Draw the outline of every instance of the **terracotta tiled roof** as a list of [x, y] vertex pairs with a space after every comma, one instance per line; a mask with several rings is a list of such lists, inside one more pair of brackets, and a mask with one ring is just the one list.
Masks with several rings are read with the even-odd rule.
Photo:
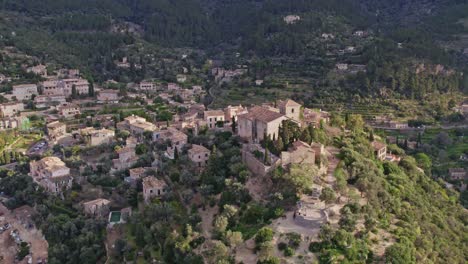
[[258, 120], [267, 123], [275, 120], [279, 118], [283, 117], [283, 115], [279, 113], [269, 110], [263, 107], [259, 107], [257, 106], [252, 108], [251, 108], [247, 114], [239, 115], [238, 118], [244, 118], [252, 120]]
[[372, 146], [375, 150], [379, 150], [387, 146], [386, 145], [386, 144], [383, 143], [378, 141], [374, 141], [372, 142]]
[[303, 147], [311, 149], [312, 147], [308, 144], [305, 142], [299, 140], [294, 142], [293, 141], [292, 148], [293, 150], [297, 150], [298, 148]]
[[300, 106], [298, 107], [302, 106], [298, 103], [290, 99], [286, 99], [288, 100], [284, 100], [278, 101], [278, 107], [295, 107]]
[[87, 206], [92, 205], [106, 205], [110, 203], [110, 201], [106, 199], [100, 198], [98, 199], [97, 199], [83, 203], [83, 205]]
[[148, 177], [143, 178], [143, 188], [163, 188], [167, 186], [167, 184], [162, 180], [160, 180], [154, 177], [150, 176]]
[[204, 114], [205, 118], [211, 116], [224, 116], [224, 112], [221, 110], [210, 110], [208, 111], [204, 111]]
[[203, 146], [199, 145], [193, 144], [191, 149], [187, 151], [189, 151], [191, 153], [199, 153], [210, 152], [210, 150]]
[[127, 146], [122, 148], [121, 148], [116, 151], [118, 154], [130, 152], [134, 152], [135, 151], [134, 148], [128, 147]]

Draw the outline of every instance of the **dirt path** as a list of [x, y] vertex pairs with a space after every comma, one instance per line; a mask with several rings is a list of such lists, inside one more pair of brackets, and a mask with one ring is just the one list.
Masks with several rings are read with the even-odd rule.
[[254, 252], [255, 244], [254, 240], [253, 239], [249, 239], [237, 248], [235, 258], [237, 263], [241, 262], [247, 264], [251, 264], [257, 263], [258, 257]]
[[213, 207], [208, 207], [204, 210], [200, 208], [198, 211], [202, 219], [201, 228], [202, 226], [202, 232], [203, 236], [207, 239], [209, 239], [212, 237], [213, 225], [214, 216], [216, 215], [219, 210], [219, 208], [217, 205]]
[[[17, 246], [10, 235], [11, 230], [17, 230], [22, 240], [30, 245], [30, 253], [32, 258], [32, 262], [36, 263], [39, 259], [46, 260], [48, 256], [48, 244], [40, 230], [36, 229], [31, 218], [35, 211], [30, 206], [23, 206], [18, 208], [13, 211], [10, 211], [0, 203], [0, 213], [4, 213], [0, 218], [0, 226], [8, 222], [12, 227], [0, 235], [0, 255], [4, 257], [4, 263], [12, 263], [17, 253]], [[26, 258], [19, 263], [25, 263], [27, 262]]]
[[111, 258], [112, 252], [115, 246], [114, 246], [116, 241], [122, 236], [122, 231], [123, 233], [122, 227], [119, 225], [115, 225], [111, 228], [107, 228], [107, 234], [105, 244], [107, 258], [106, 263], [110, 263], [109, 262]]

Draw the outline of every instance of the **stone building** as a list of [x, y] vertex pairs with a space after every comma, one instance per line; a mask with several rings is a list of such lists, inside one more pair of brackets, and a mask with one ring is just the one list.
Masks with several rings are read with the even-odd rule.
[[159, 197], [167, 193], [168, 189], [168, 187], [166, 183], [162, 180], [160, 180], [152, 176], [149, 176], [142, 179], [143, 187], [143, 193], [144, 199], [146, 203], [150, 202], [152, 198], [157, 197]]
[[385, 160], [387, 151], [387, 145], [381, 142], [377, 141], [373, 141], [371, 144], [374, 150], [375, 156], [376, 154], [377, 159], [382, 160], [382, 161]]
[[204, 146], [193, 144], [191, 149], [188, 150], [188, 155], [190, 160], [196, 164], [199, 168], [206, 166], [208, 162], [210, 155], [211, 151], [204, 147]]
[[112, 143], [113, 139], [114, 139], [115, 133], [113, 130], [105, 129], [96, 129], [92, 127], [88, 127], [84, 129], [79, 130], [82, 136], [83, 136], [87, 144], [91, 146], [97, 146], [103, 144], [108, 144]]
[[47, 133], [48, 137], [51, 142], [55, 142], [66, 134], [66, 124], [62, 123], [58, 121], [54, 121], [54, 122], [49, 123], [46, 125]]
[[58, 107], [58, 111], [61, 116], [65, 118], [71, 118], [81, 114], [80, 108], [78, 105], [71, 103], [64, 103], [59, 106]]
[[204, 119], [209, 129], [213, 129], [217, 127], [218, 127], [218, 122], [220, 122], [224, 123], [225, 117], [225, 115], [223, 111], [219, 110], [211, 110], [209, 111], [205, 111], [204, 114]]
[[23, 84], [21, 85], [15, 85], [13, 86], [12, 95], [17, 98], [16, 99], [20, 101], [23, 100], [30, 100], [32, 99], [34, 95], [38, 95], [37, 85], [35, 84]]
[[83, 203], [83, 209], [86, 215], [93, 217], [98, 217], [96, 218], [104, 217], [108, 215], [110, 211], [109, 205], [110, 201], [106, 199], [99, 198], [99, 199], [94, 200]]
[[119, 157], [117, 159], [113, 159], [113, 169], [116, 170], [121, 170], [126, 169], [132, 166], [137, 162], [138, 158], [135, 152], [135, 148], [131, 146], [126, 146], [116, 151], [118, 152]]
[[279, 128], [284, 120], [287, 120], [288, 118], [282, 114], [273, 111], [263, 107], [256, 106], [250, 109], [248, 113], [244, 114], [238, 116], [238, 133], [241, 138], [249, 142], [259, 142], [264, 139], [264, 135], [269, 135], [272, 139], [278, 137], [279, 133]]
[[61, 194], [63, 190], [67, 190], [71, 188], [73, 179], [70, 174], [70, 170], [63, 161], [56, 157], [46, 157], [38, 161], [34, 161], [30, 162], [30, 175], [36, 183], [43, 187], [48, 191], [53, 194]]
[[299, 122], [300, 121], [301, 109], [302, 106], [298, 103], [290, 99], [279, 101], [277, 103], [278, 109], [281, 111], [279, 112], [289, 118]]
[[0, 117], [11, 117], [17, 115], [22, 111], [24, 110], [24, 104], [21, 102], [10, 102], [6, 103], [0, 104]]
[[101, 90], [97, 96], [97, 99], [98, 103], [118, 103], [120, 98], [118, 90], [106, 89], [108, 90]]
[[467, 179], [467, 174], [465, 169], [463, 168], [450, 168], [449, 171], [449, 176], [450, 180], [463, 180]]
[[66, 97], [63, 95], [39, 95], [34, 98], [34, 103], [37, 109], [38, 108], [45, 108], [58, 105], [65, 103], [66, 103]]

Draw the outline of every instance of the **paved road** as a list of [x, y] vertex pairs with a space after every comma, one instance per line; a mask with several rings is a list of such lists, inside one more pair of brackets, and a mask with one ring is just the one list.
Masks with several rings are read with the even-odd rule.
[[446, 130], [455, 129], [457, 128], [468, 129], [468, 124], [462, 124], [458, 125], [452, 125], [432, 126], [426, 126], [419, 128], [410, 128], [412, 127], [406, 128], [394, 128], [383, 126], [381, 126], [371, 125], [372, 128], [377, 129], [390, 130], [409, 131], [423, 131], [426, 129], [441, 129]]

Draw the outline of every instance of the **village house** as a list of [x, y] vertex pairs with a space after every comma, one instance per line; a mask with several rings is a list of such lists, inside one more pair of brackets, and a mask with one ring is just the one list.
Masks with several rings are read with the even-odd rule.
[[356, 51], [356, 48], [353, 46], [348, 46], [345, 48], [345, 52], [350, 53], [352, 53]]
[[168, 189], [168, 185], [162, 180], [160, 180], [152, 176], [149, 176], [142, 179], [143, 187], [143, 194], [145, 202], [148, 203], [152, 200], [151, 199], [155, 197], [159, 197], [167, 193]]
[[187, 123], [191, 123], [195, 122], [199, 115], [197, 111], [191, 109], [186, 113], [185, 113], [179, 117], [179, 121], [185, 122]]
[[128, 145], [124, 147], [117, 150], [118, 157], [117, 159], [113, 159], [113, 170], [121, 170], [126, 169], [133, 166], [137, 161], [138, 157], [135, 152], [135, 148], [136, 147]]
[[321, 34], [322, 39], [326, 40], [333, 39], [335, 38], [334, 34], [330, 33], [322, 33], [322, 36]]
[[118, 89], [117, 90], [108, 89], [99, 91], [97, 97], [97, 102], [100, 103], [118, 103], [120, 98]]
[[40, 65], [30, 67], [26, 70], [28, 73], [32, 73], [40, 76], [45, 78], [46, 76], [47, 78], [47, 67], [44, 65], [40, 64]]
[[262, 86], [264, 82], [264, 80], [255, 80], [255, 85], [258, 86]]
[[65, 84], [65, 93], [64, 91], [65, 96], [71, 96], [72, 94], [73, 87], [75, 87], [76, 93], [79, 95], [87, 95], [89, 92], [89, 83], [87, 80], [78, 78], [72, 78], [68, 79], [62, 79]]
[[182, 74], [179, 74], [176, 76], [177, 82], [182, 83], [186, 82], [187, 78], [187, 76]]
[[139, 86], [139, 90], [144, 91], [150, 91], [154, 90], [155, 86], [153, 82], [145, 81], [141, 82], [140, 82]]
[[180, 90], [181, 90], [181, 88], [178, 84], [174, 83], [169, 83], [168, 82], [167, 87], [168, 92], [176, 92]]
[[249, 109], [248, 113], [244, 114], [238, 116], [238, 135], [243, 139], [250, 142], [252, 141], [259, 142], [264, 139], [264, 135], [269, 135], [272, 139], [278, 137], [279, 133], [279, 128], [284, 120], [287, 120], [288, 118], [282, 114], [276, 112], [263, 107], [257, 106]]
[[223, 123], [224, 125], [224, 120], [225, 116], [224, 112], [220, 110], [210, 110], [204, 112], [204, 119], [206, 122], [209, 129], [213, 129], [217, 127], [219, 127], [218, 123]]
[[285, 167], [292, 164], [315, 165], [315, 152], [313, 148], [308, 144], [302, 141], [296, 141], [285, 151], [281, 152], [281, 156], [282, 166]]
[[188, 155], [190, 160], [196, 164], [198, 168], [204, 167], [208, 162], [210, 155], [211, 151], [204, 147], [204, 146], [193, 144], [191, 149], [188, 150]]
[[53, 121], [55, 122], [48, 123], [46, 126], [47, 133], [49, 141], [54, 142], [55, 142], [66, 134], [66, 124], [62, 123], [58, 121]]
[[100, 126], [106, 128], [115, 127], [115, 118], [113, 114], [97, 114], [99, 115], [91, 116], [87, 116], [86, 119], [90, 122], [94, 124], [100, 124]]
[[130, 68], [130, 63], [128, 61], [127, 57], [123, 57], [120, 61], [116, 61], [115, 63], [118, 68]]
[[341, 71], [345, 71], [348, 70], [348, 64], [344, 63], [338, 63], [335, 65], [337, 69]]
[[304, 108], [303, 113], [303, 123], [307, 125], [311, 125], [314, 127], [318, 127], [322, 121], [325, 125], [326, 124], [328, 123], [330, 118], [330, 114], [327, 112], [319, 110], [315, 110], [307, 108]]
[[58, 111], [61, 116], [65, 118], [71, 118], [81, 114], [80, 108], [75, 104], [71, 103], [63, 103], [59, 106], [58, 107]]
[[67, 190], [71, 188], [73, 179], [70, 174], [70, 170], [63, 161], [56, 157], [46, 157], [38, 161], [34, 161], [30, 162], [30, 175], [36, 183], [43, 187], [50, 192], [54, 194], [61, 194], [62, 190]]
[[26, 117], [17, 116], [15, 117], [0, 118], [0, 130], [5, 130], [10, 129], [21, 128], [27, 119]]
[[62, 95], [68, 97], [72, 95], [74, 88], [77, 95], [87, 95], [89, 92], [89, 83], [87, 80], [79, 78], [70, 78], [68, 79], [52, 80], [44, 81], [41, 85], [43, 90], [42, 95], [53, 96]]
[[64, 83], [57, 80], [48, 80], [41, 83], [42, 91], [42, 95], [47, 96], [56, 96], [58, 95], [65, 96], [63, 89], [61, 87], [65, 86], [64, 85]]
[[156, 131], [157, 127], [153, 123], [147, 122], [145, 118], [140, 117], [138, 116], [132, 115], [128, 117], [127, 117], [121, 122], [117, 123], [117, 128], [121, 130], [125, 130], [129, 131], [133, 135], [140, 138], [142, 137], [145, 131], [152, 132]]
[[37, 109], [38, 108], [45, 108], [62, 104], [66, 102], [66, 99], [64, 95], [39, 95], [34, 98], [34, 103]]
[[361, 30], [357, 30], [359, 31], [355, 31], [353, 34], [354, 36], [361, 37], [365, 36], [366, 32]]
[[113, 130], [105, 129], [96, 129], [92, 127], [88, 127], [84, 129], [79, 130], [85, 141], [89, 146], [97, 146], [103, 144], [108, 144], [112, 143], [113, 139], [114, 139], [115, 133]]
[[181, 98], [182, 98], [184, 102], [189, 102], [193, 100], [194, 98], [194, 94], [193, 90], [189, 89], [182, 89], [179, 94]]
[[14, 85], [13, 87], [12, 94], [16, 99], [20, 101], [25, 100], [30, 100], [32, 99], [34, 95], [38, 95], [37, 85], [35, 84], [23, 84], [21, 85]]
[[131, 136], [127, 138], [126, 141], [126, 146], [130, 148], [136, 148], [138, 141], [135, 137]]
[[290, 99], [285, 100], [279, 101], [278, 100], [277, 105], [280, 111], [280, 113], [291, 119], [296, 121], [300, 121], [301, 108], [302, 106], [298, 103]]
[[60, 69], [59, 71], [58, 69], [57, 76], [59, 78], [78, 78], [80, 76], [80, 72], [79, 69]]
[[11, 117], [17, 115], [22, 111], [24, 110], [24, 104], [20, 102], [8, 102], [10, 103], [6, 103], [0, 104], [0, 117]]
[[463, 168], [450, 168], [449, 171], [449, 176], [450, 180], [454, 180], [452, 181], [459, 180], [463, 180], [467, 179], [467, 173], [465, 169]]
[[218, 82], [222, 83], [223, 82], [228, 82], [232, 81], [234, 77], [240, 76], [246, 73], [247, 71], [246, 69], [226, 70], [227, 69], [216, 67], [218, 68], [214, 68], [211, 70], [211, 74], [215, 77], [215, 81]]
[[170, 148], [174, 151], [176, 147], [179, 152], [181, 152], [183, 147], [188, 143], [188, 136], [184, 133], [175, 128], [171, 127], [169, 127], [169, 128], [153, 132], [153, 141], [168, 142], [170, 143], [169, 149]]
[[109, 205], [110, 205], [110, 201], [106, 199], [99, 198], [99, 199], [94, 200], [83, 203], [83, 209], [86, 215], [99, 218], [101, 217], [105, 217], [109, 214], [110, 210]]
[[[127, 177], [126, 176], [125, 181], [134, 187], [136, 187], [136, 185], [137, 181], [143, 178], [147, 175], [147, 173], [150, 168], [138, 167], [140, 168], [135, 168], [129, 169], [129, 177]], [[152, 167], [151, 169], [153, 169]]]
[[377, 159], [382, 160], [382, 161], [385, 160], [387, 151], [387, 145], [381, 142], [377, 141], [373, 141], [371, 144], [374, 150], [374, 154], [376, 155]]
[[390, 121], [388, 124], [390, 128], [397, 129], [406, 129], [408, 128], [408, 124], [406, 121], [406, 123], [394, 121]]
[[292, 24], [296, 23], [296, 22], [301, 20], [301, 17], [297, 15], [288, 15], [283, 18], [283, 19], [286, 24]]
[[239, 115], [248, 113], [247, 109], [242, 106], [243, 105], [234, 106], [228, 105], [224, 110], [225, 120], [229, 122], [231, 122], [233, 119], [234, 117], [234, 120], [237, 120], [237, 116]]

